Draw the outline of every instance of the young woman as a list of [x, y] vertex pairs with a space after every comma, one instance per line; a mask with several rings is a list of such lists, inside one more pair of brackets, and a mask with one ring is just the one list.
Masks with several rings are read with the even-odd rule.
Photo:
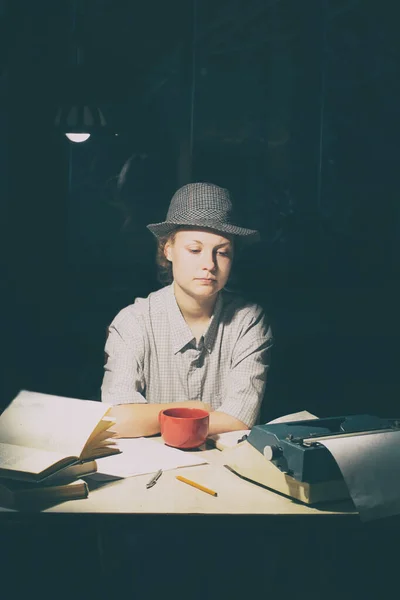
[[115, 405], [111, 411], [116, 420], [116, 430], [119, 437], [138, 437], [159, 433], [158, 413], [172, 403], [177, 407], [200, 407], [210, 411], [210, 434], [249, 428], [256, 422], [264, 394], [272, 337], [268, 322], [261, 308], [224, 289], [230, 274], [237, 240], [256, 241], [259, 232], [234, 225], [231, 199], [228, 190], [209, 183], [192, 183], [181, 188], [173, 195], [165, 222], [147, 225], [158, 241], [157, 262], [168, 285], [122, 310], [111, 323], [105, 349], [107, 359], [102, 387], [102, 400]]

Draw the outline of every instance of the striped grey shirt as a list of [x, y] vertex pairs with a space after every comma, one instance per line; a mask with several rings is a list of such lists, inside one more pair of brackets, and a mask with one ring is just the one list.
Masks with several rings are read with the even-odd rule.
[[221, 410], [251, 427], [257, 420], [264, 393], [269, 362], [269, 350], [272, 345], [271, 331], [265, 315], [258, 305], [246, 302], [235, 294], [225, 291], [220, 291], [208, 329], [197, 343], [178, 306], [172, 284], [151, 294], [146, 298], [137, 298], [133, 304], [121, 310], [110, 325], [105, 350], [107, 359], [102, 387], [102, 401], [113, 404], [134, 403], [163, 403], [201, 400], [210, 405], [213, 410]]

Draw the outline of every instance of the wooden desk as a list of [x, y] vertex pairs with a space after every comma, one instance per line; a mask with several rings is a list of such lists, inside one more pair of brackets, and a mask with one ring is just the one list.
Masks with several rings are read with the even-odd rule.
[[[345, 599], [344, 579], [353, 578], [348, 590], [362, 592], [365, 599], [382, 587], [382, 576], [387, 584], [395, 555], [383, 554], [392, 539], [397, 539], [397, 531], [379, 524], [363, 525], [352, 507], [345, 503], [321, 507], [309, 507], [242, 479], [223, 467], [223, 454], [217, 450], [206, 450], [204, 456], [211, 464], [165, 472], [154, 487], [147, 491], [148, 474], [110, 483], [92, 485], [89, 499], [66, 502], [37, 514], [1, 511], [0, 526], [10, 525], [8, 545], [15, 544], [14, 558], [10, 558], [6, 577], [21, 560], [21, 548], [25, 554], [25, 565], [34, 558], [43, 565], [43, 552], [47, 547], [47, 561], [52, 561], [52, 580], [55, 585], [68, 574], [75, 573], [70, 592], [76, 591], [76, 578], [81, 576], [82, 598], [92, 593], [90, 574], [107, 572], [106, 582], [96, 578], [95, 598], [109, 598], [116, 586], [127, 585], [138, 591], [138, 597], [152, 598], [151, 589], [161, 596], [169, 573], [179, 568], [180, 577], [192, 581], [199, 565], [212, 583], [215, 597], [242, 598], [251, 583], [253, 590], [265, 591], [266, 582], [269, 593], [287, 594], [295, 590], [296, 598], [312, 598], [313, 588], [326, 600], [331, 592]], [[175, 479], [177, 472], [219, 492], [216, 498], [180, 482]], [[49, 577], [48, 568], [35, 563], [35, 573], [42, 568], [42, 577]], [[21, 579], [22, 598], [31, 587]], [[205, 598], [198, 588], [198, 595], [189, 594], [190, 598]], [[35, 551], [39, 539], [41, 552]], [[379, 554], [374, 555], [374, 548], [379, 548]], [[310, 577], [313, 584], [305, 584]]]
[[[164, 473], [153, 488], [145, 489], [150, 475], [138, 476], [99, 485], [91, 484], [89, 499], [70, 501], [51, 508], [46, 511], [51, 513], [138, 514], [169, 514], [240, 515], [295, 515], [307, 517], [312, 516], [319, 518], [324, 515], [339, 515], [343, 518], [355, 518], [355, 511], [350, 503], [338, 503], [320, 508], [306, 506], [239, 477], [224, 467], [223, 453], [215, 449], [202, 452], [208, 464], [168, 471]], [[218, 496], [214, 497], [176, 480], [176, 474], [182, 475], [216, 491]]]

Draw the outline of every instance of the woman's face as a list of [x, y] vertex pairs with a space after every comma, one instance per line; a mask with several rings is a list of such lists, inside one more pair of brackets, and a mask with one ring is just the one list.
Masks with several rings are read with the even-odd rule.
[[233, 257], [233, 243], [232, 238], [223, 236], [224, 234], [205, 229], [182, 229], [177, 232], [173, 241], [169, 242], [165, 245], [165, 256], [172, 264], [172, 271], [175, 285], [179, 286], [185, 293], [200, 300], [206, 300], [217, 294], [225, 285], [230, 275]]

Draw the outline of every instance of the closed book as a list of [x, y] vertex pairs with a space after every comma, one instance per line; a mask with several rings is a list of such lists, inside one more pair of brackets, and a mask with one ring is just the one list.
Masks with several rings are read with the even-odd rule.
[[108, 414], [111, 408], [109, 404], [87, 400], [82, 400], [26, 391], [21, 391], [0, 416], [0, 478], [5, 478], [35, 482], [39, 482], [66, 467], [95, 459], [120, 453], [119, 449], [112, 438], [116, 435], [110, 428], [116, 423]]
[[0, 479], [0, 505], [5, 508], [17, 509], [23, 509], [36, 508], [42, 506], [47, 506], [64, 501], [70, 500], [87, 498], [89, 494], [89, 489], [87, 484], [83, 479], [79, 479], [54, 485], [29, 483], [21, 481], [6, 479]]

